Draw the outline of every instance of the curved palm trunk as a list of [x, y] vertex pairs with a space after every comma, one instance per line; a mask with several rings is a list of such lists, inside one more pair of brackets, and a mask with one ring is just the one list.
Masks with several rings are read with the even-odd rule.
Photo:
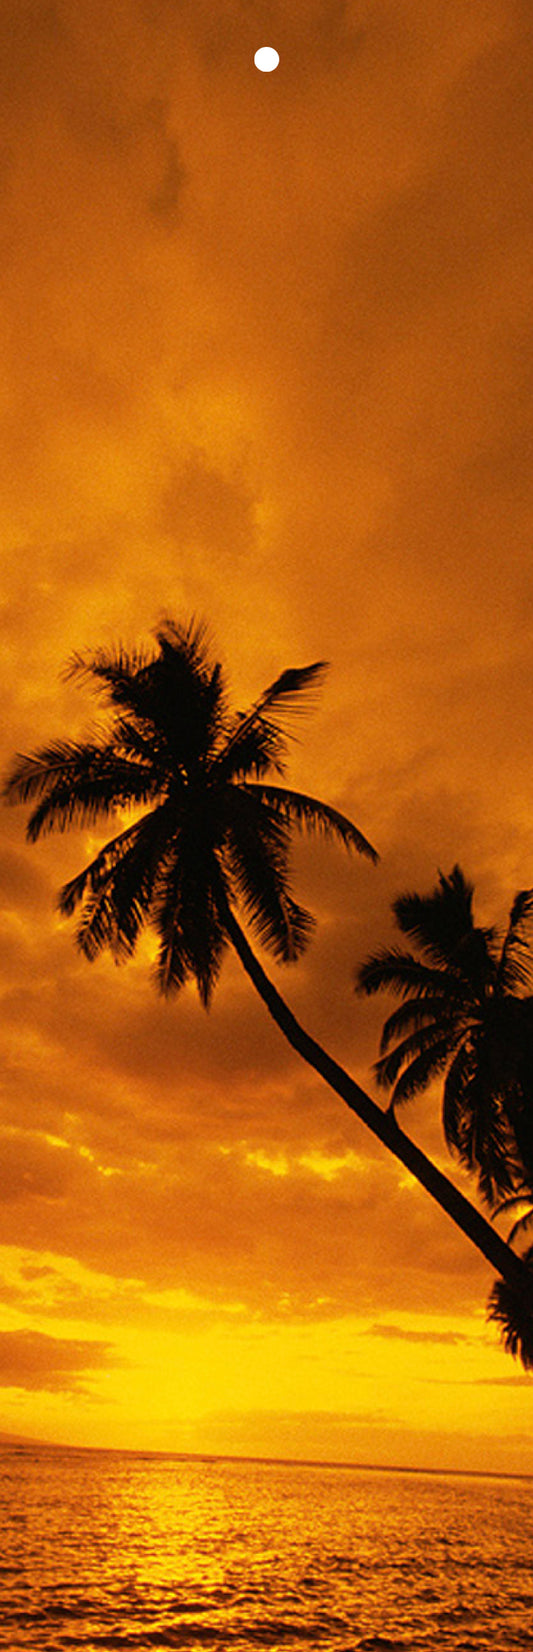
[[291, 1045], [422, 1185], [496, 1271], [526, 1299], [533, 1313], [533, 1280], [523, 1261], [502, 1239], [486, 1219], [403, 1132], [391, 1111], [383, 1111], [348, 1074], [301, 1026], [259, 963], [225, 898], [220, 897], [219, 906], [227, 933], [245, 969], [274, 1020]]

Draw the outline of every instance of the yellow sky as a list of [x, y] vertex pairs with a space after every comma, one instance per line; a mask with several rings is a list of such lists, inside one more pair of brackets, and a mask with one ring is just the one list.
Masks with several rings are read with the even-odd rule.
[[[3, 762], [49, 738], [83, 732], [95, 714], [88, 696], [58, 675], [71, 649], [145, 638], [163, 613], [207, 615], [240, 707], [287, 665], [331, 661], [323, 698], [292, 751], [291, 780], [347, 812], [381, 852], [378, 869], [325, 846], [297, 848], [294, 881], [319, 920], [307, 958], [275, 977], [304, 1023], [368, 1086], [383, 1010], [353, 998], [352, 971], [369, 949], [390, 939], [389, 902], [404, 887], [426, 888], [458, 859], [477, 885], [479, 917], [503, 921], [516, 889], [533, 884], [530, 321], [533, 41], [527, 0], [302, 0], [290, 6], [199, 0], [3, 0], [0, 18], [1, 385], [0, 516], [2, 571]], [[533, 1471], [530, 1383], [501, 1351], [483, 1313], [491, 1275], [478, 1256], [284, 1045], [235, 961], [228, 960], [208, 1019], [189, 988], [175, 1002], [158, 1001], [151, 986], [149, 941], [125, 970], [81, 960], [54, 908], [56, 890], [90, 853], [88, 833], [26, 847], [22, 811], [3, 812], [2, 1137], [0, 1160], [0, 1380], [4, 1429], [70, 1441]], [[445, 1166], [435, 1096], [405, 1121]], [[275, 74], [259, 75], [252, 54], [268, 42], [281, 53]]]

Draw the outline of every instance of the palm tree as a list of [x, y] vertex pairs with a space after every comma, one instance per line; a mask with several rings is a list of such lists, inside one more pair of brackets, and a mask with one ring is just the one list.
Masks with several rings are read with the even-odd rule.
[[457, 865], [448, 877], [440, 874], [437, 886], [429, 895], [403, 894], [394, 901], [393, 910], [400, 932], [416, 944], [417, 952], [394, 948], [373, 954], [357, 971], [356, 984], [368, 996], [382, 990], [398, 995], [403, 1002], [385, 1021], [381, 1039], [381, 1054], [375, 1069], [378, 1083], [391, 1090], [391, 1107], [407, 1102], [443, 1074], [443, 1126], [447, 1144], [469, 1171], [477, 1172], [481, 1192], [490, 1205], [528, 1184], [533, 1188], [533, 995], [533, 958], [527, 932], [533, 909], [533, 890], [521, 891], [515, 898], [503, 939], [492, 928], [476, 926], [473, 914], [473, 888]]
[[[385, 1021], [381, 1038], [381, 1055], [374, 1067], [379, 1085], [391, 1090], [390, 1112], [423, 1091], [432, 1081], [444, 1075], [442, 1117], [446, 1143], [468, 1170], [477, 1174], [480, 1190], [495, 1215], [514, 1207], [530, 1206], [533, 1188], [533, 962], [528, 927], [533, 911], [533, 890], [520, 891], [515, 897], [503, 938], [493, 928], [474, 925], [473, 888], [457, 865], [447, 878], [442, 874], [430, 895], [402, 894], [392, 905], [399, 931], [416, 944], [417, 952], [392, 947], [373, 954], [356, 972], [356, 988], [370, 996], [382, 990], [400, 996], [402, 1003]], [[506, 1276], [495, 1281], [489, 1297], [488, 1315], [499, 1324], [505, 1348], [533, 1370], [533, 1345], [529, 1311], [522, 1287]], [[510, 1247], [528, 1231], [533, 1220], [533, 1208], [526, 1209], [515, 1222], [508, 1239]], [[521, 1251], [524, 1267], [533, 1270], [533, 1245]]]
[[361, 832], [344, 815], [311, 797], [282, 786], [286, 752], [285, 719], [299, 710], [324, 675], [322, 663], [283, 672], [246, 713], [230, 713], [222, 668], [212, 661], [205, 627], [194, 622], [184, 627], [167, 620], [156, 630], [156, 652], [98, 651], [93, 657], [74, 656], [69, 674], [93, 678], [112, 706], [110, 732], [81, 743], [61, 740], [15, 762], [3, 792], [8, 801], [33, 803], [27, 830], [31, 842], [47, 831], [95, 822], [129, 810], [131, 819], [61, 891], [59, 905], [65, 915], [80, 910], [77, 942], [89, 960], [107, 946], [118, 960], [131, 955], [143, 926], [150, 923], [158, 936], [157, 984], [165, 995], [194, 978], [203, 1004], [208, 1007], [227, 944], [231, 943], [274, 1020], [294, 1048], [421, 1183], [524, 1302], [524, 1341], [533, 1345], [533, 1285], [529, 1269], [462, 1194], [400, 1129], [392, 1112], [383, 1111], [300, 1025], [259, 962], [236, 914], [239, 907], [259, 941], [282, 963], [299, 957], [311, 934], [312, 918], [290, 894], [288, 863], [291, 828], [314, 830], [375, 861], [377, 855]]

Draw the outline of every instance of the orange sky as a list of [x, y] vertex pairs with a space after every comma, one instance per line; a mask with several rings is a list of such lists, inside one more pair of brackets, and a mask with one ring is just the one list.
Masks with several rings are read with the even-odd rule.
[[[285, 667], [325, 657], [332, 663], [320, 703], [292, 751], [291, 780], [348, 812], [381, 852], [377, 870], [330, 847], [297, 848], [297, 892], [320, 920], [308, 957], [275, 977], [306, 1025], [368, 1086], [384, 1007], [353, 998], [353, 966], [390, 935], [389, 901], [403, 887], [427, 888], [458, 859], [477, 885], [479, 918], [503, 920], [516, 890], [533, 882], [530, 328], [533, 47], [530, 4], [516, 0], [308, 0], [251, 7], [228, 0], [3, 0], [0, 17], [2, 302], [1, 471], [3, 762], [53, 736], [83, 733], [95, 713], [89, 697], [57, 675], [71, 649], [145, 638], [162, 613], [207, 615], [240, 707]], [[208, 1019], [191, 990], [162, 1003], [151, 988], [149, 938], [127, 969], [81, 960], [54, 908], [55, 892], [90, 852], [88, 833], [26, 847], [23, 810], [2, 814], [2, 1139], [0, 1159], [0, 1377], [4, 1429], [81, 1442], [533, 1471], [530, 1382], [503, 1353], [483, 1314], [491, 1274], [473, 1250], [291, 1053], [231, 959]], [[435, 1097], [404, 1121], [446, 1167]], [[267, 42], [281, 53], [276, 73], [259, 75], [252, 54]]]

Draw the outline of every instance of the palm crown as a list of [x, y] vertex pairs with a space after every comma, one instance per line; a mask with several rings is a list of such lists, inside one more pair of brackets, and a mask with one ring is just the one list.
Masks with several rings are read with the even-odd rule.
[[526, 928], [533, 911], [533, 890], [521, 891], [515, 898], [503, 939], [493, 928], [475, 926], [473, 914], [473, 889], [457, 865], [449, 876], [440, 875], [438, 885], [429, 895], [403, 894], [392, 905], [399, 930], [417, 946], [418, 953], [393, 947], [373, 954], [357, 971], [357, 988], [368, 995], [384, 990], [400, 996], [404, 1002], [385, 1020], [381, 1040], [381, 1056], [375, 1068], [379, 1084], [391, 1089], [391, 1106], [407, 1101], [444, 1073], [443, 1124], [447, 1142], [469, 1169], [478, 1171], [481, 1190], [490, 1203], [520, 1184], [533, 1184], [533, 961]]
[[303, 706], [325, 671], [323, 662], [282, 672], [247, 713], [230, 713], [222, 668], [212, 660], [205, 626], [194, 621], [184, 627], [167, 620], [155, 631], [156, 652], [99, 651], [90, 658], [75, 655], [68, 672], [92, 677], [115, 713], [110, 730], [84, 743], [57, 742], [15, 763], [4, 790], [8, 800], [35, 802], [27, 827], [31, 841], [47, 830], [94, 823], [121, 810], [135, 815], [61, 891], [59, 906], [66, 915], [81, 908], [78, 943], [91, 960], [106, 946], [119, 959], [131, 955], [143, 924], [153, 924], [159, 940], [157, 975], [161, 991], [168, 992], [194, 977], [204, 1005], [209, 1002], [227, 940], [224, 917], [229, 905], [241, 904], [258, 938], [282, 961], [294, 960], [306, 946], [313, 919], [291, 896], [287, 866], [292, 826], [336, 836], [345, 846], [377, 859], [369, 842], [347, 818], [318, 800], [267, 780], [269, 775], [283, 776], [287, 745], [284, 723]]

